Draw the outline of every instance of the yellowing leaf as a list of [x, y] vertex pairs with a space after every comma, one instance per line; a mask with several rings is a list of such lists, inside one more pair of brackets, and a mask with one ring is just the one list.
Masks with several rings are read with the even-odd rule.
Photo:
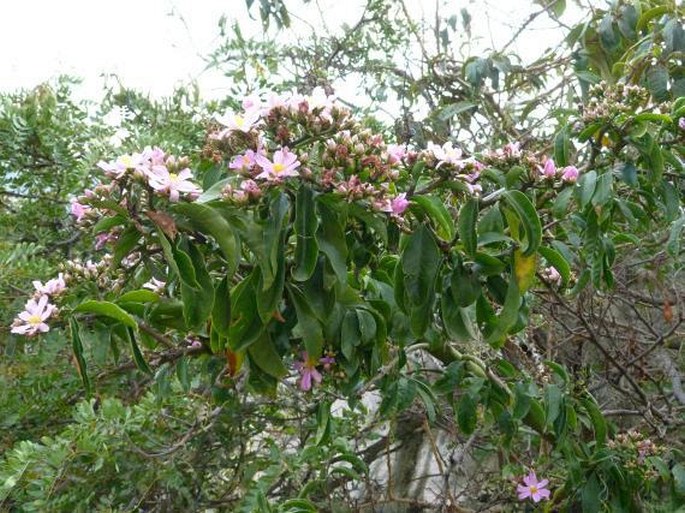
[[529, 256], [524, 256], [522, 250], [516, 250], [514, 253], [514, 271], [516, 280], [520, 293], [523, 293], [528, 290], [534, 281], [537, 262], [537, 254], [535, 253]]

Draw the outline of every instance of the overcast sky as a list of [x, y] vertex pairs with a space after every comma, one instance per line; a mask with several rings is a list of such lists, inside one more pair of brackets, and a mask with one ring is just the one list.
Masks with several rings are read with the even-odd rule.
[[[61, 73], [82, 77], [85, 81], [81, 93], [96, 99], [102, 90], [102, 75], [108, 73], [117, 74], [125, 85], [161, 96], [168, 94], [178, 85], [197, 80], [205, 97], [217, 97], [226, 93], [225, 83], [218, 74], [206, 71], [202, 56], [207, 54], [219, 43], [217, 21], [223, 15], [240, 20], [247, 34], [259, 34], [260, 24], [245, 17], [245, 0], [5, 0], [0, 11], [0, 91], [32, 87]], [[501, 44], [510, 38], [514, 28], [531, 13], [533, 3], [527, 0], [453, 0], [448, 3], [456, 11], [465, 6], [474, 14], [474, 33], [481, 37], [479, 45], [487, 46]], [[338, 23], [354, 24], [361, 13], [362, 0], [313, 0], [305, 11], [297, 11], [319, 30], [324, 32], [315, 5]], [[524, 54], [534, 54], [559, 39], [550, 22], [542, 15], [516, 49]], [[415, 16], [430, 15], [436, 0], [404, 0]], [[571, 10], [564, 18], [573, 20], [579, 14]], [[290, 0], [287, 5], [296, 5], [298, 0]], [[477, 16], [476, 12], [487, 12], [487, 16]]]

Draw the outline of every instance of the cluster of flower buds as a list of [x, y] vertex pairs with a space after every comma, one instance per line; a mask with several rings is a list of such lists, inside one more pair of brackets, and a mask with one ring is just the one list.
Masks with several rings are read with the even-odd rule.
[[57, 307], [49, 302], [51, 298], [62, 294], [66, 289], [66, 282], [63, 273], [59, 273], [58, 277], [47, 281], [44, 285], [41, 281], [33, 281], [33, 285], [35, 289], [34, 295], [25, 305], [24, 311], [20, 312], [12, 325], [11, 332], [17, 334], [28, 336], [33, 336], [39, 333], [44, 333], [49, 331], [49, 326], [46, 322], [50, 317], [58, 313]]
[[575, 183], [580, 175], [579, 171], [575, 166], [571, 165], [562, 168], [558, 168], [552, 158], [546, 158], [543, 165], [538, 167], [539, 178], [547, 180], [553, 180], [558, 177], [560, 177], [562, 181], [569, 183]]
[[589, 94], [590, 98], [586, 105], [582, 106], [582, 119], [584, 123], [591, 123], [600, 120], [605, 120], [613, 118], [619, 115], [638, 113], [644, 109], [648, 102], [650, 97], [648, 90], [642, 87], [635, 85], [619, 83], [610, 85], [603, 81], [589, 88]]
[[648, 438], [636, 430], [632, 429], [627, 432], [617, 434], [615, 438], [607, 442], [607, 447], [627, 454], [628, 458], [625, 466], [634, 467], [645, 465], [647, 457], [659, 455], [663, 452], [663, 448], [658, 446]]

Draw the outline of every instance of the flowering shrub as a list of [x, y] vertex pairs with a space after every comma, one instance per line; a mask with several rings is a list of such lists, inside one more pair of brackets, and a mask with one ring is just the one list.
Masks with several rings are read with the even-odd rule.
[[[602, 152], [587, 163], [570, 164], [569, 141], [561, 139], [553, 158], [520, 147], [518, 143], [468, 156], [450, 142], [421, 149], [389, 144], [381, 136], [363, 128], [334, 98], [319, 91], [312, 96], [288, 95], [246, 99], [244, 112], [226, 114], [211, 123], [200, 163], [152, 147], [99, 164], [104, 180], [71, 203], [71, 212], [80, 226], [96, 235], [96, 250], [106, 251], [99, 263], [69, 261], [57, 279], [35, 284], [36, 294], [14, 321], [13, 333], [33, 338], [57, 323], [68, 325], [80, 374], [87, 389], [91, 387], [82, 340], [83, 332], [104, 327], [114, 347], [122, 341], [131, 347], [133, 361], [142, 372], [151, 373], [157, 359], [195, 355], [226, 362], [224, 371], [209, 378], [233, 381], [236, 393], [279, 393], [298, 374], [300, 393], [315, 393], [318, 386], [343, 391], [349, 398], [376, 381], [387, 401], [399, 401], [399, 383], [410, 383], [429, 412], [439, 398], [454, 406], [461, 431], [472, 434], [481, 408], [499, 423], [507, 450], [515, 450], [518, 427], [530, 428], [538, 441], [549, 441], [560, 451], [568, 444], [571, 431], [584, 429], [571, 417], [585, 415], [600, 447], [605, 444], [606, 426], [591, 394], [572, 395], [550, 381], [549, 368], [567, 385], [569, 377], [559, 366], [538, 366], [534, 372], [544, 391], [521, 383], [521, 373], [505, 366], [494, 370], [467, 347], [481, 343], [483, 355], [507, 347], [528, 325], [533, 299], [529, 292], [539, 283], [553, 291], [580, 290], [590, 281], [597, 287], [612, 283], [613, 241], [603, 230], [613, 191], [613, 173], [602, 170]], [[582, 141], [601, 123], [671, 123], [685, 107], [674, 104], [675, 117], [652, 114], [616, 121], [614, 111], [600, 103], [578, 121], [577, 134]], [[385, 379], [404, 368], [409, 351], [426, 350], [445, 367], [433, 391], [427, 376]], [[519, 499], [551, 499], [547, 482], [530, 473], [517, 488]], [[577, 238], [567, 236], [578, 215], [583, 217], [586, 250], [579, 251]], [[454, 393], [468, 382], [479, 383], [471, 392]], [[168, 348], [181, 348], [171, 356], [163, 356]]]

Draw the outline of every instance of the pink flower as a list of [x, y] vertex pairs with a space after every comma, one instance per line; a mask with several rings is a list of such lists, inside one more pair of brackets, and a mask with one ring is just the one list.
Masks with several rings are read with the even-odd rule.
[[395, 144], [391, 144], [387, 146], [388, 160], [390, 164], [394, 164], [399, 162], [407, 155], [407, 150], [405, 146]]
[[556, 268], [551, 266], [544, 269], [541, 273], [542, 277], [547, 283], [551, 284], [560, 285], [562, 278]]
[[32, 336], [38, 333], [44, 333], [49, 331], [49, 327], [44, 321], [49, 318], [56, 308], [55, 305], [49, 304], [47, 295], [42, 295], [38, 300], [32, 299], [27, 302], [25, 306], [25, 311], [21, 312], [15, 320], [11, 332], [17, 334], [28, 336]]
[[681, 130], [685, 130], [685, 117], [681, 117], [679, 120], [679, 121], [678, 125]]
[[273, 162], [263, 155], [259, 154], [255, 155], [255, 161], [264, 171], [255, 177], [257, 178], [265, 178], [269, 180], [275, 180], [290, 176], [300, 176], [296, 169], [300, 164], [296, 155], [290, 151], [286, 146], [281, 149], [274, 152]]
[[250, 168], [256, 164], [255, 157], [256, 153], [252, 150], [248, 149], [243, 155], [239, 155], [234, 158], [230, 163], [228, 167], [231, 169], [240, 170], [246, 170]]
[[166, 283], [165, 281], [159, 280], [153, 277], [149, 281], [142, 285], [142, 288], [150, 290], [158, 294], [163, 294]]
[[574, 166], [568, 166], [562, 169], [562, 180], [566, 182], [572, 183], [576, 182], [579, 176], [579, 170]]
[[517, 491], [519, 500], [523, 500], [530, 498], [536, 503], [544, 499], [548, 499], [550, 496], [550, 490], [546, 488], [549, 482], [546, 478], [538, 482], [535, 472], [531, 471], [527, 476], [523, 478], [523, 485], [517, 485]]
[[113, 162], [107, 162], [101, 161], [97, 163], [97, 166], [103, 170], [107, 176], [116, 180], [122, 177], [129, 169], [131, 170], [139, 168], [143, 163], [143, 155], [139, 154], [132, 154], [130, 155], [123, 155], [117, 158], [117, 160]]
[[322, 357], [319, 359], [319, 363], [323, 365], [324, 370], [329, 371], [331, 368], [336, 362], [335, 358], [333, 357], [331, 353], [327, 353], [326, 356]]
[[301, 390], [308, 391], [313, 387], [313, 381], [320, 384], [322, 380], [322, 375], [316, 370], [316, 361], [309, 358], [306, 352], [302, 353], [303, 361], [296, 361], [294, 365], [296, 370], [301, 373], [300, 383], [299, 385]]
[[102, 232], [95, 236], [96, 241], [95, 242], [95, 249], [98, 250], [102, 249], [108, 242], [112, 242], [118, 240], [118, 236], [119, 235], [107, 232]]
[[66, 284], [63, 277], [63, 273], [59, 273], [57, 278], [50, 279], [43, 286], [42, 282], [36, 280], [32, 282], [37, 292], [42, 295], [57, 295], [63, 292], [66, 288]]
[[391, 201], [391, 205], [392, 213], [396, 215], [400, 215], [404, 213], [410, 202], [406, 199], [406, 193], [402, 193], [397, 196]]
[[545, 178], [551, 179], [555, 177], [557, 172], [556, 165], [552, 159], [548, 158], [545, 162], [544, 167], [540, 169], [541, 175]]
[[70, 209], [70, 213], [75, 217], [77, 222], [80, 222], [83, 217], [87, 215], [91, 211], [91, 207], [82, 204], [76, 200], [72, 200]]
[[199, 194], [201, 191], [198, 186], [189, 181], [192, 177], [192, 173], [188, 168], [184, 169], [178, 174], [169, 172], [166, 166], [153, 166], [151, 171], [147, 173], [149, 180], [149, 185], [159, 193], [169, 193], [169, 198], [171, 202], [178, 202], [179, 198], [181, 192], [187, 193], [191, 195]]
[[445, 163], [459, 166], [461, 162], [462, 152], [460, 148], [454, 148], [450, 140], [441, 146], [439, 146], [431, 142], [427, 143], [427, 151], [431, 152], [439, 162], [438, 167]]
[[245, 112], [242, 115], [228, 111], [225, 116], [219, 116], [215, 119], [223, 125], [227, 127], [227, 130], [221, 132], [222, 137], [233, 131], [239, 131], [245, 133], [249, 132], [258, 123], [260, 115], [259, 110], [253, 109]]
[[504, 156], [513, 158], [521, 156], [520, 143], [516, 142], [512, 142], [514, 143], [509, 143], [504, 146], [503, 151]]

